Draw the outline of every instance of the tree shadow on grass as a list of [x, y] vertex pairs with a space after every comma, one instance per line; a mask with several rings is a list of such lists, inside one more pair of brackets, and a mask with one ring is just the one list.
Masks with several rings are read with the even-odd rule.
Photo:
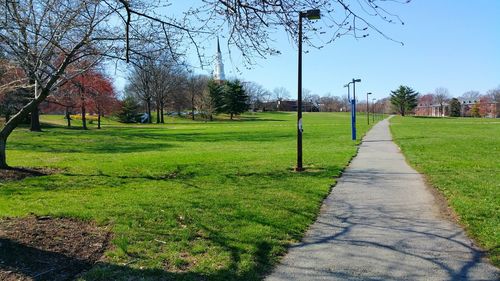
[[[296, 229], [292, 229], [283, 221], [276, 221], [258, 213], [253, 213], [251, 209], [240, 209], [243, 211], [225, 217], [218, 225], [209, 224], [205, 222], [196, 223], [195, 227], [202, 230], [206, 235], [206, 239], [213, 245], [222, 249], [229, 254], [230, 260], [228, 264], [211, 272], [206, 273], [188, 272], [189, 268], [172, 270], [169, 268], [153, 270], [140, 270], [128, 265], [119, 265], [102, 262], [96, 264], [84, 263], [80, 266], [79, 261], [59, 253], [46, 252], [35, 249], [37, 256], [42, 256], [41, 260], [59, 259], [61, 265], [74, 265], [79, 268], [93, 268], [83, 275], [83, 280], [261, 280], [272, 268], [282, 254], [290, 238], [296, 240], [300, 239], [304, 231]], [[316, 167], [301, 173], [297, 173], [290, 170], [277, 170], [261, 172], [234, 171], [225, 173], [227, 180], [234, 181], [235, 187], [243, 182], [265, 177], [270, 179], [277, 180], [293, 177], [306, 179], [318, 177], [323, 178], [331, 177], [333, 173], [338, 174], [341, 168], [327, 166], [329, 167]], [[233, 237], [231, 233], [220, 232], [221, 227], [230, 222], [252, 227], [256, 225], [274, 229], [280, 234], [272, 237], [262, 236]], [[2, 265], [10, 271], [29, 276], [35, 280], [67, 280], [73, 278], [59, 279], [53, 275], [37, 275], [44, 271], [30, 269], [25, 266], [11, 262], [20, 259], [8, 257], [11, 261]], [[290, 206], [286, 210], [295, 217], [299, 216], [308, 220], [312, 221], [315, 215], [311, 212], [303, 212]], [[193, 183], [197, 183], [196, 178], [183, 178], [182, 167], [177, 169], [180, 175], [179, 180]], [[29, 246], [17, 245], [19, 252], [28, 252], [32, 251]], [[66, 268], [48, 268], [52, 274], [61, 271], [64, 276]], [[111, 175], [94, 175], [98, 177], [115, 177]], [[185, 198], [187, 204], [193, 204], [192, 200]], [[261, 202], [274, 206], [272, 201]], [[158, 178], [144, 178], [150, 180], [161, 180]], [[252, 257], [248, 266], [248, 255]], [[7, 254], [16, 252], [8, 251]], [[257, 197], [250, 200], [257, 200]]]
[[[422, 279], [425, 275], [424, 268], [434, 268], [435, 274], [439, 274], [441, 280], [475, 280], [479, 277], [485, 280], [495, 280], [494, 275], [498, 276], [499, 271], [485, 262], [485, 253], [463, 240], [463, 231], [459, 229], [451, 230], [448, 226], [437, 224], [424, 218], [418, 219], [405, 217], [401, 212], [382, 206], [374, 209], [369, 206], [355, 206], [345, 200], [335, 199], [335, 208], [327, 208], [311, 228], [308, 236], [302, 241], [291, 247], [303, 255], [303, 251], [311, 251], [319, 246], [328, 247], [331, 252], [341, 247], [347, 250], [328, 257], [334, 260], [341, 260], [340, 265], [328, 270], [324, 270], [325, 256], [320, 254], [309, 256], [310, 260], [300, 264], [287, 262], [274, 274], [279, 278], [293, 275], [298, 280], [310, 278], [323, 279], [332, 279], [397, 280], [388, 268], [395, 267], [400, 271], [404, 271], [407, 279], [415, 280]], [[384, 239], [375, 239], [377, 234], [369, 235], [359, 235], [362, 228], [375, 229], [385, 235], [391, 236], [395, 233], [404, 233], [400, 237], [392, 240]], [[370, 265], [376, 265], [380, 271], [373, 271], [362, 269], [367, 260]], [[352, 269], [344, 261], [359, 261], [356, 269]], [[457, 258], [456, 252], [463, 252], [462, 258]], [[392, 252], [386, 255], [376, 253]], [[434, 248], [430, 249], [428, 244], [432, 244]], [[395, 261], [396, 256], [402, 263]], [[410, 263], [411, 259], [419, 262]]]
[[[137, 132], [125, 131], [110, 131], [92, 138], [92, 135], [87, 134], [83, 137], [74, 133], [63, 132], [57, 131], [58, 141], [47, 141], [40, 143], [31, 141], [15, 140], [11, 142], [10, 149], [29, 151], [33, 151], [57, 153], [88, 153], [92, 154], [111, 153], [128, 153], [154, 151], [159, 151], [179, 147], [186, 142], [208, 143], [229, 142], [277, 142], [289, 139], [293, 140], [293, 135], [286, 132], [282, 133], [270, 132], [263, 132], [252, 134], [246, 134], [242, 132], [186, 133], [177, 133], [169, 132], [164, 130], [160, 133], [151, 133], [151, 130], [138, 130]], [[96, 141], [98, 137], [100, 141]]]
[[60, 253], [46, 251], [24, 245], [12, 240], [0, 238], [0, 280], [25, 280], [30, 277], [33, 280], [70, 280], [82, 271], [91, 268], [92, 264], [86, 261], [64, 255]]
[[41, 281], [50, 280], [59, 281], [80, 278], [84, 280], [258, 280], [262, 277], [264, 265], [268, 265], [271, 246], [265, 242], [257, 242], [256, 261], [256, 266], [243, 271], [238, 270], [239, 255], [238, 251], [233, 249], [232, 261], [230, 266], [207, 274], [194, 272], [172, 271], [157, 269], [138, 269], [125, 265], [120, 265], [103, 262], [94, 262], [80, 259], [61, 253], [43, 250], [8, 239], [0, 239], [0, 279], [8, 281], [21, 280], [30, 280]]

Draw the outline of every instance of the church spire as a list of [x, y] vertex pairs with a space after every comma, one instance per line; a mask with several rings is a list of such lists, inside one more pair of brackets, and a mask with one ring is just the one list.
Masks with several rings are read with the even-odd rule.
[[219, 38], [217, 36], [217, 48], [216, 61], [213, 78], [215, 79], [213, 80], [221, 81], [225, 80], [224, 67], [222, 60], [222, 54], [220, 48]]

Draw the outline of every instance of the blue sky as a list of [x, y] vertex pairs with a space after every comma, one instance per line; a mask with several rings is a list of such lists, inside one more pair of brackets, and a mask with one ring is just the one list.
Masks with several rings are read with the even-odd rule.
[[[356, 86], [358, 95], [372, 91], [374, 98], [383, 98], [400, 85], [408, 85], [423, 94], [431, 92], [438, 87], [446, 87], [452, 96], [459, 96], [468, 90], [476, 90], [483, 93], [490, 89], [500, 86], [500, 0], [413, 0], [410, 4], [394, 6], [391, 11], [403, 19], [406, 25], [392, 24], [381, 24], [377, 25], [384, 33], [398, 41], [404, 42], [404, 47], [373, 32], [366, 38], [357, 40], [351, 37], [343, 37], [320, 50], [311, 49], [303, 57], [303, 87], [319, 95], [331, 94], [339, 96], [346, 94], [345, 84], [353, 78], [359, 78], [363, 81]], [[257, 65], [250, 70], [240, 67], [238, 59], [229, 60], [227, 46], [222, 44], [226, 76], [259, 83], [270, 90], [276, 87], [285, 87], [290, 91], [292, 97], [296, 97], [297, 57], [297, 49], [283, 33], [276, 33], [275, 46], [283, 53], [279, 56], [256, 61]], [[123, 87], [123, 80], [117, 82], [118, 89]], [[208, 70], [197, 70], [201, 73], [209, 74]]]

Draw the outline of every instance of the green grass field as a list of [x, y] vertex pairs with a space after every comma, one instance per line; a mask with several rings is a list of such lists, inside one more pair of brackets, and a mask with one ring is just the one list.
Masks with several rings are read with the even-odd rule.
[[424, 173], [431, 184], [440, 190], [448, 199], [451, 206], [459, 216], [461, 222], [467, 229], [469, 234], [477, 240], [490, 254], [492, 262], [496, 265], [500, 266], [500, 119], [446, 118], [407, 118], [396, 117], [391, 120], [391, 128], [395, 141], [401, 148], [410, 163], [420, 172]]
[[[114, 248], [106, 253], [106, 263], [94, 268], [84, 276], [84, 280], [140, 280], [150, 278], [188, 280], [258, 280], [274, 265], [290, 243], [299, 240], [317, 215], [320, 205], [337, 177], [356, 152], [356, 143], [350, 140], [349, 114], [306, 113], [304, 117], [304, 163], [308, 170], [302, 173], [293, 172], [296, 156], [296, 138], [295, 113], [260, 113], [255, 115], [245, 115], [239, 121], [195, 122], [188, 120], [177, 120], [164, 125], [123, 125], [109, 120], [103, 121], [103, 130], [95, 130], [95, 124], [90, 126], [91, 130], [66, 129], [61, 116], [45, 116], [41, 119], [51, 124], [41, 133], [33, 133], [24, 128], [17, 129], [8, 141], [8, 161], [11, 166], [59, 168], [63, 172], [53, 175], [0, 183], [0, 217], [24, 216], [31, 214], [70, 217], [93, 221], [112, 227]], [[358, 131], [361, 136], [368, 128], [361, 116]]]

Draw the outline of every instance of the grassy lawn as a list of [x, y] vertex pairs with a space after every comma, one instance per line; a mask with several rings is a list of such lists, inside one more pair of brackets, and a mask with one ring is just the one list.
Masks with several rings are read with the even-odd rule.
[[[25, 216], [30, 213], [93, 220], [102, 225], [110, 226], [114, 234], [112, 249], [106, 253], [106, 263], [94, 268], [83, 276], [84, 280], [176, 279], [181, 280], [259, 280], [284, 253], [288, 244], [301, 238], [308, 226], [315, 219], [322, 201], [328, 193], [337, 176], [356, 152], [356, 144], [350, 140], [349, 114], [311, 113], [304, 114], [304, 163], [309, 171], [302, 173], [291, 172], [295, 162], [296, 132], [295, 113], [261, 113], [254, 115], [246, 115], [239, 121], [198, 122], [179, 120], [163, 125], [123, 125], [110, 121], [103, 121], [103, 130], [96, 130], [94, 123], [88, 131], [63, 128], [64, 120], [59, 116], [43, 116], [49, 124], [42, 133], [31, 133], [25, 127], [15, 131], [8, 142], [8, 159], [11, 166], [60, 168], [63, 172], [53, 175], [0, 183], [0, 217]], [[489, 201], [498, 196], [493, 189], [494, 178], [488, 173], [491, 181]], [[368, 126], [361, 120], [358, 124], [359, 135], [363, 135]], [[489, 216], [499, 214], [492, 209]]]
[[496, 265], [500, 266], [500, 120], [496, 119], [450, 118], [428, 118], [396, 117], [391, 120], [391, 128], [395, 141], [401, 148], [411, 165], [426, 175], [430, 183], [441, 191], [448, 199], [451, 206], [459, 216], [461, 223], [465, 225], [470, 235], [476, 239], [485, 249], [489, 250], [492, 262]]

